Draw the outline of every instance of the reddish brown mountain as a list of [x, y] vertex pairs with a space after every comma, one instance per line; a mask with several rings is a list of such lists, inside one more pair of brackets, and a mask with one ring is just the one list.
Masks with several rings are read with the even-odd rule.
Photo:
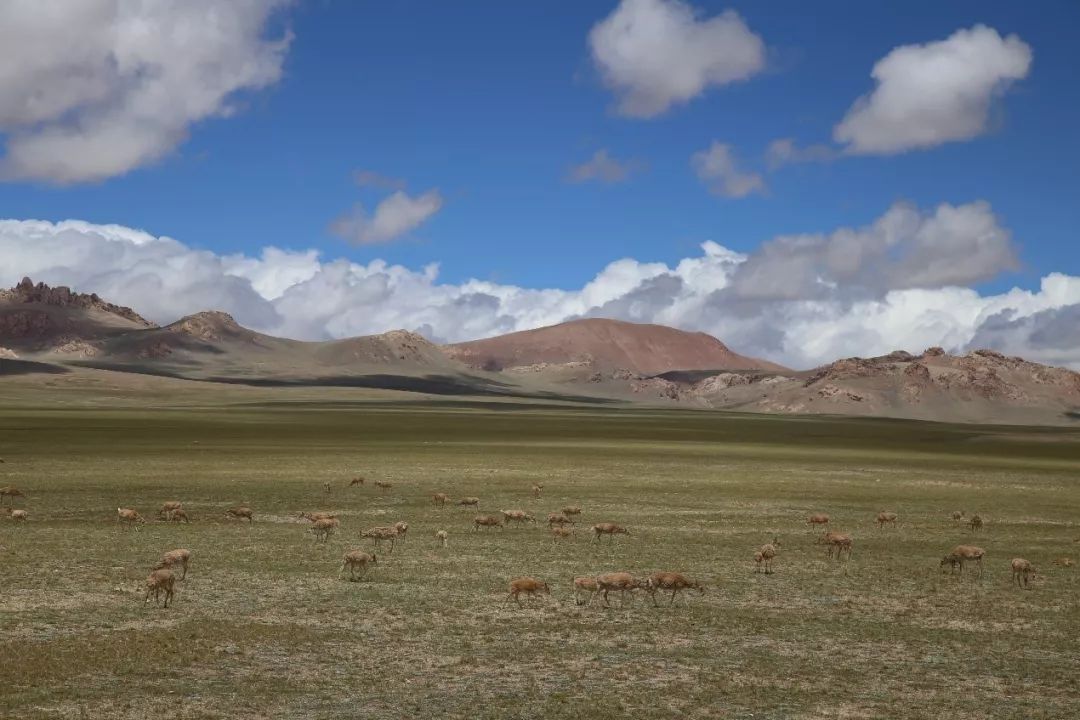
[[714, 337], [700, 332], [688, 332], [664, 326], [603, 319], [580, 319], [552, 326], [444, 347], [448, 354], [470, 366], [493, 370], [543, 364], [587, 363], [599, 369], [622, 369], [645, 375], [653, 375], [676, 370], [760, 370], [779, 371], [784, 369], [776, 364], [736, 354]]

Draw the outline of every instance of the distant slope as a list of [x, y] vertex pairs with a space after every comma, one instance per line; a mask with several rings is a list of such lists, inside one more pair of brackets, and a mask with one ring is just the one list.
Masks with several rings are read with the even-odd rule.
[[495, 370], [550, 364], [584, 363], [598, 370], [620, 369], [643, 375], [653, 375], [676, 370], [784, 370], [776, 364], [734, 353], [720, 341], [706, 333], [684, 331], [664, 326], [603, 319], [581, 319], [547, 327], [447, 346], [445, 350], [451, 356], [470, 366]]

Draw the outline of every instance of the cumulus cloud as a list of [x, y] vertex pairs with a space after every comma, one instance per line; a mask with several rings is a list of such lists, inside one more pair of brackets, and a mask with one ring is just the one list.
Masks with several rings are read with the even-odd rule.
[[708, 149], [697, 152], [691, 157], [691, 163], [699, 179], [705, 183], [713, 194], [732, 198], [742, 198], [754, 193], [764, 193], [766, 189], [765, 183], [760, 174], [743, 172], [739, 169], [731, 146], [714, 141]]
[[973, 28], [959, 30], [944, 41], [897, 47], [875, 64], [871, 74], [877, 84], [871, 93], [858, 99], [834, 130], [834, 141], [846, 145], [847, 153], [888, 155], [977, 137], [987, 130], [988, 118], [993, 102], [1015, 82], [1027, 76], [1032, 62], [1031, 48], [1014, 34], [1004, 38], [993, 28], [977, 25]]
[[784, 165], [801, 163], [822, 162], [828, 162], [836, 157], [837, 151], [828, 145], [820, 144], [813, 144], [803, 147], [798, 146], [793, 138], [781, 138], [771, 142], [766, 151], [766, 160], [770, 169], [774, 170]]
[[626, 161], [620, 161], [610, 155], [606, 149], [602, 149], [595, 152], [589, 160], [571, 168], [567, 178], [569, 182], [578, 183], [590, 181], [596, 181], [610, 184], [623, 182], [640, 169], [640, 163], [632, 160]]
[[736, 12], [729, 10], [710, 18], [704, 18], [691, 6], [679, 0], [623, 0], [611, 14], [592, 28], [588, 40], [594, 62], [603, 80], [618, 96], [618, 112], [624, 116], [648, 118], [662, 114], [674, 105], [687, 102], [700, 95], [708, 88], [747, 79], [763, 69], [765, 64], [765, 48], [762, 39], [752, 32]]
[[235, 112], [237, 92], [265, 88], [279, 80], [290, 37], [266, 38], [265, 33], [271, 15], [290, 0], [186, 0], [182, 2], [125, 2], [118, 0], [83, 0], [69, 4], [16, 0], [0, 4], [0, 133], [6, 136], [5, 154], [0, 160], [0, 178], [65, 184], [107, 179], [160, 159], [183, 142], [194, 122]]
[[985, 295], [965, 285], [1009, 268], [1015, 263], [1010, 237], [984, 202], [923, 210], [899, 203], [868, 226], [774, 239], [748, 254], [734, 252], [713, 241], [703, 242], [700, 252], [673, 265], [622, 258], [601, 269], [591, 281], [576, 289], [536, 289], [472, 279], [459, 283], [441, 282], [437, 264], [413, 269], [376, 260], [366, 264], [324, 259], [317, 252], [267, 248], [257, 255], [218, 255], [188, 247], [179, 241], [120, 226], [80, 222], [0, 221], [0, 286], [12, 286], [23, 276], [98, 293], [164, 323], [203, 309], [221, 309], [234, 315], [241, 323], [267, 333], [312, 340], [376, 333], [399, 327], [419, 331], [435, 341], [457, 341], [543, 326], [579, 317], [594, 316], [658, 323], [714, 334], [738, 350], [797, 367], [810, 367], [844, 356], [882, 354], [898, 348], [917, 351], [936, 344], [956, 351], [984, 345], [1037, 360], [1080, 367], [1080, 345], [1075, 332], [1080, 295], [1080, 277], [1051, 273], [1038, 288]]
[[403, 191], [395, 192], [378, 203], [373, 214], [369, 214], [362, 205], [356, 205], [351, 213], [341, 216], [330, 225], [332, 233], [354, 244], [361, 245], [384, 243], [394, 240], [416, 229], [440, 210], [443, 204], [443, 198], [437, 190], [431, 190], [417, 196], [410, 196]]

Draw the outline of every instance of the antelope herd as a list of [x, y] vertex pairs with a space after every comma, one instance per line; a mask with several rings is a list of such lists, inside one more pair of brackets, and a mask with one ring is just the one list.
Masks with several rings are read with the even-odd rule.
[[[704, 595], [705, 585], [680, 573], [664, 571], [638, 577], [626, 572], [612, 572], [574, 577], [571, 590], [578, 605], [591, 604], [599, 597], [605, 607], [610, 607], [610, 593], [619, 593], [621, 607], [635, 590], [644, 590], [658, 606], [656, 595], [670, 593], [668, 604], [673, 605], [680, 591], [695, 590]], [[163, 600], [166, 609], [174, 599], [176, 583], [187, 578], [192, 552], [186, 548], [167, 551], [152, 568], [145, 582], [144, 603], [148, 603], [152, 594], [156, 605]], [[806, 524], [825, 531], [815, 541], [825, 546], [828, 557], [839, 561], [852, 556], [854, 542], [851, 535], [830, 529], [830, 515], [818, 512], [807, 517]], [[513, 522], [519, 525], [536, 524], [536, 516], [516, 507], [496, 514], [477, 514], [472, 520], [473, 532], [483, 529], [504, 529]], [[957, 545], [941, 559], [940, 566], [963, 575], [966, 565], [974, 565], [982, 577], [984, 549], [971, 545]], [[569, 505], [547, 515], [547, 523], [553, 542], [574, 537], [577, 518], [584, 512], [580, 506]], [[316, 543], [325, 544], [342, 523], [338, 513], [302, 511], [295, 518], [308, 521]], [[384, 542], [390, 542], [389, 554], [393, 554], [396, 543], [404, 541], [409, 529], [407, 521], [360, 530], [359, 538], [372, 540], [375, 550]], [[350, 582], [363, 579], [371, 566], [378, 565], [376, 553], [353, 548], [343, 555], [339, 576], [348, 572]], [[529, 575], [511, 579], [505, 602], [513, 600], [520, 606], [522, 594], [527, 598], [551, 594], [550, 585]], [[780, 553], [781, 542], [776, 536], [753, 553], [756, 571], [772, 575], [774, 561]], [[1011, 561], [1012, 580], [1019, 588], [1028, 589], [1036, 575], [1036, 568], [1026, 559], [1016, 558]], [[156, 516], [162, 521], [191, 523], [181, 500], [170, 500], [161, 504]], [[117, 507], [116, 521], [121, 527], [138, 531], [147, 521], [136, 509]], [[613, 541], [617, 535], [632, 535], [626, 527], [613, 522], [600, 522], [591, 526], [594, 543], [606, 535]], [[951, 512], [953, 523], [966, 522], [972, 535], [984, 529], [984, 520], [977, 513], [969, 519], [963, 510]], [[254, 512], [248, 506], [234, 506], [225, 511], [226, 517], [254, 523]], [[878, 529], [898, 525], [898, 514], [880, 510], [875, 519]], [[17, 487], [0, 487], [0, 501], [26, 497]], [[28, 512], [8, 505], [4, 508], [11, 521], [26, 522]], [[449, 532], [440, 529], [433, 534], [438, 547], [447, 548]], [[435, 508], [444, 508], [450, 498], [446, 493], [436, 493], [431, 496]], [[479, 508], [480, 498], [469, 496], [456, 501], [457, 506]], [[1074, 562], [1068, 558], [1057, 558], [1053, 564], [1070, 568]], [[365, 486], [365, 477], [357, 476], [349, 483], [350, 487]], [[544, 486], [536, 483], [530, 492], [535, 499], [541, 496]], [[384, 490], [394, 487], [390, 482], [374, 481], [375, 487]], [[328, 494], [331, 486], [327, 481], [323, 487]]]

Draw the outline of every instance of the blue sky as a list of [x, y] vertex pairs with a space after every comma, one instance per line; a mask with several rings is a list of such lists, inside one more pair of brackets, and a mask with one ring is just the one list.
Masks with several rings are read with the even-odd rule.
[[[616, 2], [537, 3], [308, 0], [267, 12], [262, 38], [293, 34], [276, 79], [229, 95], [230, 116], [196, 118], [186, 125], [187, 138], [156, 159], [104, 179], [66, 184], [14, 178], [0, 186], [0, 218], [112, 223], [178, 239], [189, 248], [257, 256], [264, 247], [320, 251], [323, 261], [342, 257], [364, 266], [377, 258], [415, 270], [437, 261], [440, 282], [460, 284], [470, 278], [527, 288], [579, 289], [618, 257], [674, 265], [708, 240], [747, 254], [775, 236], [869, 226], [899, 200], [923, 209], [985, 201], [1012, 238], [1020, 263], [969, 282], [982, 294], [1001, 293], [1014, 286], [1036, 290], [1047, 273], [1080, 274], [1080, 245], [1073, 240], [1080, 221], [1080, 145], [1072, 139], [1080, 122], [1080, 51], [1068, 31], [1080, 25], [1080, 3], [1040, 2], [1037, 12], [1013, 2], [814, 3], [693, 1], [699, 22], [733, 8], [766, 48], [765, 66], [743, 82], [709, 84], [696, 96], [648, 119], [619, 114], [617, 93], [605, 80], [589, 45], [589, 30], [616, 11]], [[943, 40], [978, 23], [1021, 39], [1034, 58], [1026, 75], [994, 95], [986, 128], [975, 137], [889, 155], [860, 155], [767, 168], [766, 149], [772, 141], [790, 136], [799, 146], [826, 143], [855, 100], [875, 89], [870, 70], [896, 47]], [[331, 224], [359, 202], [370, 212], [389, 192], [352, 182], [357, 169], [401, 179], [410, 196], [437, 189], [442, 205], [424, 224], [387, 242], [357, 246], [331, 233]], [[715, 142], [728, 145], [742, 172], [760, 174], [767, 190], [742, 197], [717, 197], [696, 175], [690, 158]], [[569, 171], [601, 149], [636, 168], [623, 183], [567, 182]]]

